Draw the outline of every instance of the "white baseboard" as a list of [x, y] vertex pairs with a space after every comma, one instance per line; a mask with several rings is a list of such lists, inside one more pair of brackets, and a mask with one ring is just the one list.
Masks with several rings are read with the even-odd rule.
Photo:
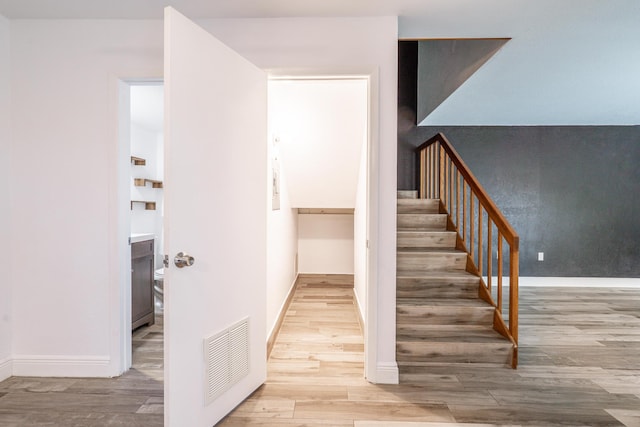
[[94, 356], [84, 356], [80, 357], [68, 356], [40, 356], [18, 355], [13, 357], [12, 364], [12, 375], [17, 376], [58, 377], [110, 377], [112, 373], [111, 363], [109, 357]]
[[355, 307], [357, 311], [358, 320], [364, 334], [365, 322], [364, 312], [360, 303], [357, 292], [355, 292], [355, 287], [353, 290], [353, 295], [354, 299]]
[[376, 369], [376, 377], [374, 383], [379, 384], [399, 384], [399, 371], [397, 363], [393, 362], [387, 363], [378, 363]]
[[279, 311], [269, 333], [267, 337], [267, 357], [269, 357], [274, 344], [281, 327], [284, 321], [284, 318], [293, 298], [296, 288], [297, 281], [300, 274], [296, 274], [285, 299], [282, 303], [280, 307]]
[[10, 358], [6, 358], [4, 359], [0, 359], [0, 381], [3, 381], [8, 378], [12, 376], [12, 359]]
[[640, 288], [640, 278], [611, 278], [589, 277], [520, 277], [519, 282], [520, 286], [556, 287], [591, 287], [614, 288]]
[[[615, 278], [593, 277], [519, 277], [519, 287], [571, 287], [594, 288], [640, 288], [640, 278]], [[503, 277], [503, 286], [509, 287], [509, 277]], [[492, 277], [492, 286], [497, 286], [497, 276]], [[486, 283], [487, 278], [483, 277]]]

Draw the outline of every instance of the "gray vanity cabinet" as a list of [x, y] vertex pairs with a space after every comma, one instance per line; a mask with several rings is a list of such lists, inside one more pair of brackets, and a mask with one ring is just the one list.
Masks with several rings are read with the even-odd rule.
[[132, 329], [146, 324], [151, 326], [154, 322], [154, 309], [153, 290], [154, 268], [154, 239], [131, 243], [131, 266], [132, 270], [131, 285], [131, 301]]

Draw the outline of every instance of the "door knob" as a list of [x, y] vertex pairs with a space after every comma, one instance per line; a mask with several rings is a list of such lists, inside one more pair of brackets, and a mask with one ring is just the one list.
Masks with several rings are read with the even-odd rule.
[[191, 256], [188, 254], [183, 252], [179, 252], [174, 258], [174, 264], [179, 268], [187, 267], [193, 265], [195, 260], [193, 256]]

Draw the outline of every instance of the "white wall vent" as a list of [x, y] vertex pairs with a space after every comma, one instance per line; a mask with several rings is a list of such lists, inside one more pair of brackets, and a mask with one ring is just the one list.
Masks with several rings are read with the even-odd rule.
[[234, 325], [204, 340], [205, 378], [205, 405], [209, 405], [219, 396], [249, 373], [249, 318], [245, 318]]

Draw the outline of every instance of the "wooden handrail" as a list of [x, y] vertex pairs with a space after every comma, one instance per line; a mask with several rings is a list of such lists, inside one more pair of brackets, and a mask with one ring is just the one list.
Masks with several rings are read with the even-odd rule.
[[[457, 231], [457, 248], [465, 251], [468, 255], [467, 270], [479, 276], [481, 285], [479, 291], [479, 296], [495, 307], [494, 328], [514, 343], [512, 366], [517, 368], [518, 318], [519, 239], [518, 235], [492, 200], [457, 152], [442, 133], [438, 133], [416, 148], [420, 163], [420, 198], [433, 198], [440, 199], [442, 208], [448, 214], [450, 229]], [[503, 268], [505, 260], [503, 253], [503, 242], [508, 245], [508, 258], [509, 295], [508, 312], [504, 314], [503, 281]], [[497, 231], [495, 235], [497, 242], [497, 287], [492, 287], [492, 279], [494, 256], [493, 250], [494, 226]], [[486, 266], [486, 283], [483, 276], [484, 262]], [[486, 233], [482, 232], [486, 224]]]
[[516, 232], [504, 217], [501, 212], [490, 198], [484, 189], [454, 148], [448, 140], [441, 132], [434, 136], [419, 146], [416, 151], [420, 152], [435, 142], [439, 142], [458, 169], [473, 192], [487, 211], [492, 219], [495, 218], [496, 224], [505, 231], [504, 236], [508, 243], [517, 248], [519, 247], [519, 238]]

